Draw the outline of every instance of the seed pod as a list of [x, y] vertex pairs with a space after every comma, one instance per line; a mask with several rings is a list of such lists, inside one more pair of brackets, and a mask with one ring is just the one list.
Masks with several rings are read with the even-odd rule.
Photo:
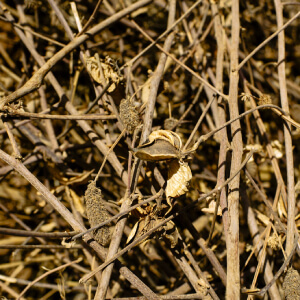
[[137, 110], [133, 103], [133, 102], [128, 99], [123, 99], [120, 104], [119, 108], [120, 112], [120, 117], [126, 128], [129, 133], [132, 134], [135, 129], [139, 124], [139, 115]]
[[179, 162], [178, 160], [175, 160], [170, 163], [168, 173], [168, 178], [166, 190], [166, 195], [167, 199], [170, 197], [178, 197], [184, 194], [188, 191], [188, 186], [190, 179], [191, 181], [192, 175], [191, 170], [187, 163], [183, 162]]
[[168, 130], [156, 130], [158, 131], [153, 131], [149, 136], [148, 138], [150, 142], [161, 139], [167, 141], [177, 149], [180, 150], [182, 146], [182, 142], [181, 139], [178, 134], [172, 131]]
[[[96, 187], [96, 183], [93, 181], [91, 181], [85, 193], [84, 199], [86, 204], [86, 210], [88, 219], [91, 227], [93, 227], [109, 219], [108, 213], [104, 205], [104, 202], [102, 198], [101, 190]], [[102, 227], [93, 231], [94, 238], [97, 242], [103, 246], [106, 246], [109, 242], [111, 237], [110, 234], [110, 228], [106, 225]]]
[[166, 160], [175, 159], [180, 157], [180, 148], [182, 147], [182, 143], [180, 137], [175, 133], [171, 131], [165, 130], [159, 130], [152, 132], [149, 136], [149, 141], [139, 147], [134, 149], [134, 155], [139, 158], [143, 160], [150, 161], [161, 161]]

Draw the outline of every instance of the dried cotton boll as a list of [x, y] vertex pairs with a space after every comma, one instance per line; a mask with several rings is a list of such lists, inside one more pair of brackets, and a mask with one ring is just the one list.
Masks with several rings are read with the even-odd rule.
[[179, 162], [178, 160], [174, 160], [169, 164], [168, 177], [166, 191], [166, 195], [167, 199], [170, 197], [178, 197], [186, 193], [188, 190], [189, 181], [192, 179], [192, 175], [191, 170], [189, 166], [186, 162]]
[[164, 140], [168, 142], [172, 145], [177, 149], [180, 150], [182, 146], [182, 142], [181, 139], [178, 134], [172, 131], [168, 130], [156, 130], [151, 133], [148, 138], [150, 142], [158, 140]]
[[[93, 181], [91, 181], [85, 193], [84, 200], [85, 200], [87, 216], [91, 227], [93, 227], [109, 219], [108, 213], [104, 205], [104, 202], [102, 198], [101, 190], [95, 186], [97, 184]], [[94, 238], [97, 242], [103, 246], [106, 246], [110, 241], [111, 236], [109, 227], [106, 225], [102, 227], [93, 231]]]
[[286, 276], [285, 276], [283, 284], [283, 288], [286, 300], [299, 300], [300, 298], [300, 276], [298, 272], [291, 267], [290, 267], [287, 272]]
[[139, 125], [140, 121], [138, 112], [132, 101], [131, 101], [128, 99], [123, 99], [120, 104], [119, 109], [120, 113], [120, 117], [122, 121], [125, 126], [127, 131], [131, 134], [134, 132], [135, 128]]
[[134, 149], [134, 155], [139, 158], [143, 160], [150, 161], [161, 161], [165, 160], [178, 159], [180, 156], [180, 151], [182, 144], [180, 137], [174, 132], [167, 130], [158, 130], [153, 132], [148, 136], [149, 141], [138, 147]]

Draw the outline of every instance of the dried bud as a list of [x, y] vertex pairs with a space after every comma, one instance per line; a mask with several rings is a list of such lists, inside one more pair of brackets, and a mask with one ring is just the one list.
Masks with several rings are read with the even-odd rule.
[[283, 283], [283, 288], [285, 296], [285, 299], [289, 300], [293, 300], [300, 299], [300, 276], [298, 272], [291, 267], [288, 270]]
[[133, 103], [133, 102], [128, 99], [123, 99], [120, 104], [119, 108], [120, 112], [120, 117], [126, 128], [129, 133], [132, 133], [139, 124], [139, 115], [137, 110]]
[[[86, 204], [86, 210], [88, 219], [91, 227], [93, 227], [109, 219], [108, 213], [104, 205], [104, 202], [102, 198], [101, 190], [96, 187], [96, 183], [93, 181], [91, 181], [85, 193], [84, 199]], [[110, 239], [110, 228], [106, 225], [102, 227], [93, 231], [94, 237], [97, 242], [103, 246], [105, 246], [109, 243]]]

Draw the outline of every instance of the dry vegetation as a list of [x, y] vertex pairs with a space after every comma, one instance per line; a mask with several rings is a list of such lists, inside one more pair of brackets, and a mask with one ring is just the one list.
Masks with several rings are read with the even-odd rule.
[[[223, 299], [300, 299], [299, 256], [299, 216], [300, 170], [299, 151], [300, 93], [299, 2], [222, 0], [218, 1], [152, 0], [77, 0], [73, 2], [61, 0], [2, 0], [0, 4], [0, 108], [1, 112], [0, 189], [0, 287], [2, 299]], [[102, 222], [102, 227], [84, 231]]]

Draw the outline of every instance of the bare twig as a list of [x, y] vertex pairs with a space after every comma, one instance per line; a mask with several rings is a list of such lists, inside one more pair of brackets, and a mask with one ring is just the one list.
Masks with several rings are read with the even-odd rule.
[[[294, 242], [295, 220], [295, 208], [296, 204], [295, 197], [295, 192], [294, 169], [293, 148], [291, 132], [291, 127], [289, 123], [285, 123], [284, 130], [285, 147], [286, 157], [287, 181], [287, 193], [288, 197], [287, 202], [288, 203], [287, 210], [288, 214], [287, 219], [287, 232], [286, 251], [288, 255], [291, 253], [293, 246]], [[285, 64], [285, 35], [282, 30], [278, 35], [278, 72], [280, 91], [280, 95], [281, 103], [283, 110], [287, 113], [289, 113], [289, 103], [287, 95], [286, 77]], [[275, 4], [277, 23], [278, 27], [281, 28], [283, 27], [283, 18], [282, 5], [280, 0], [274, 0]]]
[[64, 246], [60, 245], [0, 245], [0, 249], [67, 249], [65, 250], [72, 249], [82, 249], [84, 248], [80, 245], [76, 245], [69, 247]]
[[[227, 255], [227, 280], [226, 299], [240, 299], [240, 268], [239, 245], [239, 198], [240, 176], [236, 176], [232, 182], [228, 186], [229, 191], [228, 200], [228, 230], [226, 239]], [[230, 69], [229, 100], [229, 106], [230, 118], [233, 119], [239, 115], [238, 100], [238, 89], [239, 75], [236, 69], [238, 65], [239, 39], [240, 26], [239, 5], [239, 0], [232, 0], [232, 7], [231, 37], [230, 60]], [[232, 154], [230, 174], [234, 174], [239, 167], [242, 158], [243, 150], [243, 146], [240, 122], [233, 122], [231, 126], [232, 146]]]
[[2, 234], [19, 236], [32, 237], [36, 237], [53, 238], [57, 238], [72, 237], [78, 233], [76, 231], [68, 232], [39, 232], [22, 230], [0, 227], [0, 233]]
[[16, 110], [13, 110], [9, 109], [9, 111], [4, 113], [6, 115], [11, 118], [15, 117], [35, 119], [39, 119], [58, 120], [110, 120], [117, 119], [115, 115], [94, 114], [88, 115], [54, 115], [48, 114], [34, 113], [24, 112]]

